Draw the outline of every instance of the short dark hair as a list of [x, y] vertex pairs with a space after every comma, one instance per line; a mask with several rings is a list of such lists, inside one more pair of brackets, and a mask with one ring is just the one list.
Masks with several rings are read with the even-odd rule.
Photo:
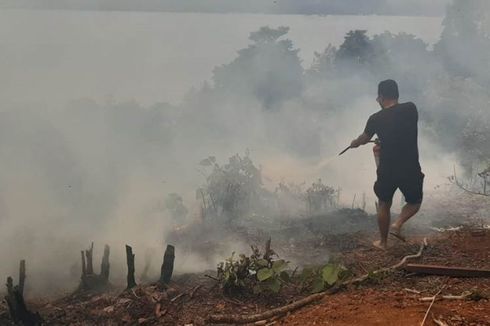
[[391, 79], [387, 79], [389, 80], [384, 80], [379, 83], [378, 86], [378, 96], [382, 96], [383, 98], [390, 99], [398, 99], [399, 97], [399, 92], [397, 82]]

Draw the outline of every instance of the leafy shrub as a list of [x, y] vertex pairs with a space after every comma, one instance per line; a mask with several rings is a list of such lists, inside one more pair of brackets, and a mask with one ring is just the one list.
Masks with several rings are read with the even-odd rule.
[[289, 281], [289, 275], [286, 270], [289, 263], [282, 259], [278, 259], [277, 255], [270, 247], [270, 239], [266, 245], [265, 253], [262, 255], [259, 249], [251, 245], [252, 253], [249, 257], [241, 253], [236, 260], [235, 253], [223, 262], [219, 263], [217, 269], [218, 278], [225, 293], [232, 294], [247, 292], [253, 292], [254, 294], [269, 293], [279, 293], [283, 284]]
[[308, 211], [311, 214], [317, 214], [325, 211], [329, 208], [335, 207], [336, 201], [336, 191], [331, 187], [327, 186], [323, 184], [321, 179], [318, 179], [318, 181], [313, 183], [306, 191], [306, 195]]
[[310, 267], [304, 268], [300, 276], [300, 281], [302, 285], [303, 289], [306, 289], [313, 293], [316, 293], [324, 291], [327, 289], [344, 280], [351, 274], [344, 266], [332, 262], [325, 265], [316, 267]]
[[214, 215], [224, 215], [229, 221], [237, 218], [247, 213], [258, 199], [263, 190], [261, 172], [254, 164], [247, 153], [242, 157], [237, 154], [231, 157], [228, 163], [223, 165], [219, 165], [214, 157], [208, 157], [200, 162], [200, 166], [212, 168], [206, 178], [206, 185], [199, 189], [196, 194], [197, 198], [203, 201], [203, 211], [212, 213]]

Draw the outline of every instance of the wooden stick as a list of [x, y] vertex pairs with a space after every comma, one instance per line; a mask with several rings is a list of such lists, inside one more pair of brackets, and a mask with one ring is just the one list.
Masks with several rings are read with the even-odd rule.
[[439, 326], [448, 326], [448, 324], [441, 320], [440, 320], [433, 318], [434, 323], [438, 325]]
[[244, 324], [249, 323], [253, 323], [257, 321], [266, 320], [279, 314], [285, 314], [288, 312], [295, 310], [308, 304], [315, 301], [319, 300], [327, 294], [325, 293], [320, 293], [314, 294], [290, 304], [261, 313], [257, 314], [247, 315], [229, 314], [231, 315], [215, 314], [209, 316], [208, 321], [212, 323]]
[[193, 288], [190, 294], [190, 298], [192, 299], [199, 288], [203, 286], [201, 285], [196, 285], [198, 286], [194, 287], [194, 290]]
[[171, 303], [172, 301], [172, 303], [176, 301], [180, 298], [188, 294], [185, 292], [184, 292], [180, 294], [170, 300]]
[[[471, 296], [472, 294], [473, 293], [469, 291], [465, 291], [460, 295], [448, 295], [438, 296], [440, 297], [436, 299], [438, 300], [464, 300]], [[424, 298], [419, 298], [419, 301], [423, 302], [427, 302], [432, 300], [435, 298], [433, 297], [422, 297]]]
[[428, 308], [426, 312], [423, 320], [421, 324], [421, 326], [424, 326], [426, 320], [430, 310], [431, 310], [432, 307], [438, 294], [440, 294], [443, 289], [444, 289], [445, 285], [443, 285], [440, 289], [434, 296], [431, 303]]
[[417, 253], [412, 255], [408, 255], [402, 258], [402, 260], [398, 263], [390, 267], [384, 268], [374, 271], [370, 274], [366, 274], [352, 280], [350, 280], [345, 282], [344, 281], [345, 285], [351, 284], [354, 284], [362, 282], [367, 279], [370, 275], [374, 275], [387, 272], [398, 269], [404, 266], [409, 259], [417, 258], [421, 256], [423, 252], [423, 250], [427, 247], [428, 243], [427, 242], [427, 238], [424, 238], [422, 243]]
[[404, 291], [416, 294], [420, 294], [421, 292], [414, 289], [404, 288]]
[[204, 276], [211, 279], [215, 281], [219, 281], [219, 279], [210, 275], [206, 274]]

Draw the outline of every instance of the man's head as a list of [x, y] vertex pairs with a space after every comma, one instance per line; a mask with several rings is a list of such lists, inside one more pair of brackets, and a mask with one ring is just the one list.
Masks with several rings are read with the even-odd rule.
[[390, 79], [382, 81], [378, 84], [378, 94], [377, 101], [382, 108], [388, 108], [398, 103], [399, 94], [397, 82], [393, 80]]

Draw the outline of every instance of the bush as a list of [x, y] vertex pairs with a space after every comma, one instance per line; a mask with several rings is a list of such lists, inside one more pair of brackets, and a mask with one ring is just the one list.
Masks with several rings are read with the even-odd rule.
[[275, 252], [270, 247], [270, 239], [266, 245], [265, 253], [262, 255], [259, 249], [251, 245], [252, 253], [249, 257], [241, 253], [236, 260], [234, 252], [230, 258], [218, 264], [217, 271], [218, 278], [222, 288], [226, 294], [249, 293], [259, 294], [264, 293], [279, 293], [284, 283], [289, 281], [289, 275], [287, 271], [288, 263], [284, 260], [279, 258]]

